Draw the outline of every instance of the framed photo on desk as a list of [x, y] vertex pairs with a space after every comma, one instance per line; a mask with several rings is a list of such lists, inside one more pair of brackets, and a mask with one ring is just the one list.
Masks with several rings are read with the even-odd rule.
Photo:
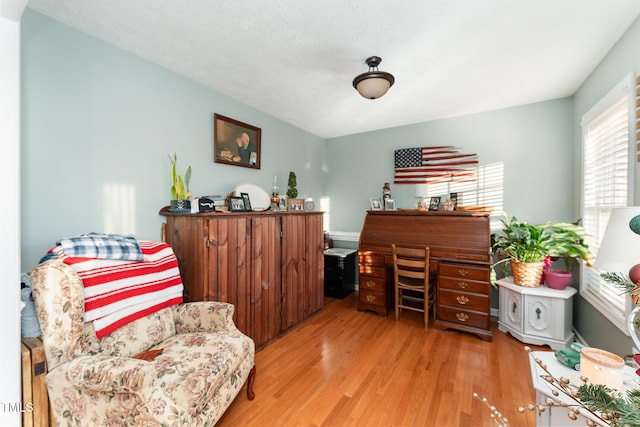
[[382, 206], [380, 198], [371, 198], [370, 200], [371, 210], [377, 211], [382, 210]]
[[384, 206], [385, 210], [391, 211], [395, 211], [396, 209], [395, 200], [393, 199], [385, 199], [385, 204]]
[[431, 197], [428, 211], [438, 211], [440, 206], [440, 197]]

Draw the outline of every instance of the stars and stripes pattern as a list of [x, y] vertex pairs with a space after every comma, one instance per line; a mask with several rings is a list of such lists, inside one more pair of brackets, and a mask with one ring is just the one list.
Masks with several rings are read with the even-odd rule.
[[422, 183], [431, 184], [445, 182], [464, 182], [475, 181], [479, 157], [475, 154], [460, 154], [454, 146], [432, 146], [430, 147], [400, 149], [395, 151], [394, 169], [394, 184], [415, 184]]

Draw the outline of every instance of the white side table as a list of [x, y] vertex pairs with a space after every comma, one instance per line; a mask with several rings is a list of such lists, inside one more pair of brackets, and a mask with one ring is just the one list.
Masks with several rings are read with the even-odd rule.
[[564, 290], [555, 290], [545, 286], [533, 287], [525, 287], [514, 284], [512, 276], [496, 281], [499, 288], [499, 316], [498, 327], [500, 331], [510, 334], [522, 342], [537, 345], [548, 345], [554, 350], [568, 347], [575, 337], [572, 331], [572, 297], [577, 292], [575, 288], [568, 287]]

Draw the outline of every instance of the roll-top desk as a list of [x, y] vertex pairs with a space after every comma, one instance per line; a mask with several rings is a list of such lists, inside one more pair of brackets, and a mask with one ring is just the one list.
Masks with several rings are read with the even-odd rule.
[[435, 325], [441, 329], [450, 328], [473, 333], [486, 340], [491, 340], [490, 317], [490, 280], [491, 252], [490, 221], [489, 212], [454, 211], [450, 212], [423, 212], [415, 210], [394, 211], [368, 211], [360, 234], [359, 251], [359, 293], [357, 309], [361, 311], [370, 310], [384, 316], [394, 307], [393, 272], [391, 245], [430, 248], [430, 271], [436, 287], [435, 299], [436, 313]]

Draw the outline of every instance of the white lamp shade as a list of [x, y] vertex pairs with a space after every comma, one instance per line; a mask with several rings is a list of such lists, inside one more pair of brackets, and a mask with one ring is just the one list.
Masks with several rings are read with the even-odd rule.
[[370, 99], [376, 99], [381, 97], [387, 92], [391, 85], [391, 82], [384, 78], [380, 77], [371, 77], [363, 80], [359, 82], [356, 86], [357, 91], [365, 98]]
[[627, 274], [629, 269], [640, 262], [640, 235], [631, 230], [630, 225], [631, 220], [640, 214], [640, 206], [623, 208], [616, 208], [612, 210], [596, 258], [594, 266], [600, 270], [610, 272], [616, 272]]

